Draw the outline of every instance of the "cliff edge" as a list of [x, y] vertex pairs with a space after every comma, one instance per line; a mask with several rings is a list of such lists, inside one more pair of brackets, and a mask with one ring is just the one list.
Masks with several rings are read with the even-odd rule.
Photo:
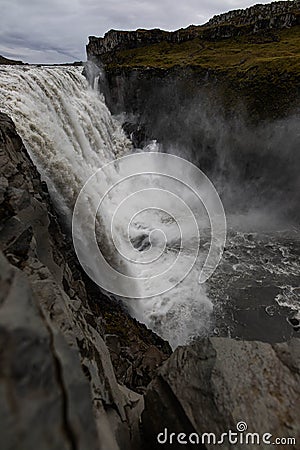
[[[282, 117], [290, 112], [298, 102], [300, 91], [300, 2], [296, 0], [274, 2], [270, 4], [253, 6], [244, 10], [236, 10], [214, 17], [207, 23], [201, 26], [192, 25], [188, 28], [170, 32], [157, 29], [151, 30], [121, 31], [111, 30], [102, 38], [90, 37], [87, 47], [88, 60], [100, 65], [106, 73], [107, 85], [105, 93], [109, 107], [115, 112], [122, 110], [131, 113], [127, 91], [138, 91], [143, 96], [143, 83], [134, 83], [135, 79], [153, 80], [153, 84], [159, 84], [162, 78], [166, 78], [166, 86], [179, 80], [186, 80], [184, 90], [192, 98], [199, 87], [217, 88], [224, 105], [230, 108], [236, 106], [237, 96], [249, 112], [250, 117], [258, 120], [268, 118]], [[127, 86], [120, 95], [120, 85], [122, 90], [122, 78]], [[136, 98], [132, 103], [136, 104]]]

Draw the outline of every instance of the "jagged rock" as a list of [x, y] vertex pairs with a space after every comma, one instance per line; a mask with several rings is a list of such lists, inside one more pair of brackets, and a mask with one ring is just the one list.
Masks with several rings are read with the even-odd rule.
[[[0, 304], [0, 343], [1, 365], [0, 387], [1, 391], [0, 416], [1, 450], [16, 448], [27, 450], [37, 447], [43, 449], [129, 450], [139, 448], [139, 421], [143, 406], [142, 396], [121, 385], [117, 379], [108, 348], [103, 340], [108, 324], [123, 323], [124, 328], [119, 338], [122, 345], [135, 346], [137, 354], [141, 358], [156, 342], [163, 347], [164, 343], [143, 326], [131, 319], [125, 311], [113, 304], [94, 286], [82, 275], [70, 243], [66, 239], [57, 220], [47, 191], [20, 138], [16, 132], [13, 122], [5, 115], [0, 113]], [[139, 382], [139, 386], [149, 382], [150, 367], [144, 371], [145, 379]], [[105, 305], [104, 310], [110, 310], [110, 316], [101, 313], [101, 304]], [[132, 323], [134, 331], [128, 335]], [[140, 370], [137, 364], [134, 370]]]
[[168, 32], [159, 29], [149, 30], [140, 29], [131, 32], [115, 30], [111, 30], [105, 34], [104, 38], [98, 38], [94, 36], [89, 36], [89, 42], [87, 46], [87, 50], [88, 56], [102, 55], [113, 50], [116, 50], [128, 48], [136, 48], [136, 47], [160, 42], [165, 39], [166, 39], [169, 34]]
[[74, 278], [61, 250], [64, 245], [64, 238], [54, 217], [47, 195], [43, 192], [38, 173], [31, 162], [11, 121], [6, 116], [0, 115], [1, 168], [2, 190], [0, 215], [1, 231], [0, 247], [12, 265], [22, 269], [23, 274], [12, 267], [3, 255], [1, 261], [1, 289], [2, 295], [0, 313], [2, 336], [1, 351], [6, 356], [2, 363], [2, 399], [9, 399], [0, 406], [3, 430], [1, 444], [2, 448], [21, 448], [25, 450], [37, 446], [42, 449], [51, 448], [114, 449], [135, 447], [138, 437], [134, 432], [137, 428], [142, 405], [142, 397], [120, 388], [115, 377], [108, 350], [101, 336], [102, 323], [92, 316], [83, 282]]
[[[145, 399], [145, 410], [143, 414], [143, 427], [145, 439], [151, 449], [162, 447], [157, 442], [157, 435], [168, 430], [168, 443], [170, 438], [170, 433], [199, 433], [214, 433], [218, 438], [230, 429], [235, 433], [237, 424], [242, 421], [248, 425], [247, 432], [260, 434], [269, 433], [273, 435], [272, 442], [276, 437], [295, 438], [299, 444], [300, 434], [299, 407], [300, 401], [300, 339], [294, 339], [289, 342], [272, 345], [266, 343], [239, 341], [222, 338], [212, 338], [200, 341], [188, 347], [179, 347], [160, 369], [157, 376], [148, 387]], [[230, 445], [225, 441], [222, 445], [222, 449], [243, 449], [245, 444], [234, 443]], [[173, 444], [169, 448], [181, 448], [183, 444], [177, 444], [173, 435]], [[205, 448], [213, 449], [217, 446], [205, 440]], [[262, 444], [250, 448], [269, 448], [269, 444]], [[297, 449], [297, 442], [289, 447]], [[192, 444], [184, 448], [196, 448]], [[166, 439], [164, 433], [160, 440]]]
[[[1, 253], [0, 258], [0, 283], [1, 287], [0, 312], [0, 348], [1, 360], [0, 379], [1, 399], [0, 408], [1, 448], [29, 450], [33, 448], [57, 450], [74, 448], [92, 450], [100, 449], [92, 407], [92, 402], [89, 384], [83, 375], [76, 347], [72, 349], [55, 326], [43, 313], [39, 304], [40, 298], [34, 295], [27, 276], [19, 270], [13, 267]], [[57, 299], [53, 292], [51, 297]]]
[[145, 385], [149, 384], [152, 379], [155, 375], [158, 368], [167, 358], [167, 353], [164, 352], [156, 346], [150, 344], [145, 348], [144, 352], [141, 352], [140, 346], [133, 342], [128, 346], [122, 344], [122, 341], [118, 335], [105, 335], [105, 342], [110, 351], [112, 361], [118, 380], [123, 384], [135, 390], [140, 393], [144, 393], [146, 389]]
[[[107, 301], [102, 298], [101, 302], [92, 302], [91, 307], [95, 317], [101, 316], [103, 319], [104, 338], [110, 353], [114, 369], [118, 382], [139, 393], [143, 393], [154, 375], [158, 366], [162, 364], [172, 352], [170, 345], [154, 333], [149, 331], [145, 325], [140, 323], [131, 317], [124, 311], [124, 307], [118, 302], [111, 299]], [[152, 364], [144, 362], [149, 360], [149, 355], [153, 354], [155, 350], [155, 362]]]

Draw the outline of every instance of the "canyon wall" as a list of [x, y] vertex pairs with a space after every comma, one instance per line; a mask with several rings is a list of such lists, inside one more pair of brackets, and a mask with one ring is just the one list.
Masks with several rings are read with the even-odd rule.
[[[168, 344], [131, 318], [118, 301], [106, 297], [81, 271], [69, 240], [52, 205], [46, 186], [42, 181], [10, 119], [0, 113], [0, 348], [1, 360], [0, 377], [1, 399], [0, 406], [1, 448], [42, 449], [126, 450], [159, 447], [155, 436], [166, 427], [174, 433], [224, 432], [244, 419], [252, 432], [274, 432], [300, 439], [298, 410], [299, 400], [300, 349], [299, 339], [275, 345], [215, 338], [202, 340], [190, 346], [178, 348], [172, 355]], [[276, 71], [278, 56], [266, 57], [261, 66], [256, 59], [245, 66], [246, 48], [259, 49], [272, 46], [271, 53], [276, 52], [280, 43], [291, 45], [297, 35], [299, 2], [278, 2], [274, 4], [215, 18], [204, 27], [192, 27], [172, 33], [160, 31], [110, 32], [104, 40], [91, 37], [87, 56], [104, 70], [99, 86], [114, 114], [125, 113], [124, 128], [138, 147], [156, 139], [168, 150], [190, 159], [210, 174], [218, 187], [226, 186], [225, 180], [231, 180], [229, 192], [221, 192], [222, 196], [242, 205], [261, 198], [266, 209], [266, 199], [285, 214], [299, 210], [299, 113], [298, 109], [299, 75], [286, 62]], [[219, 56], [228, 47], [211, 47], [213, 41], [226, 37], [225, 42], [237, 36], [242, 38], [237, 41], [238, 63], [230, 67], [221, 64]], [[218, 50], [216, 68], [206, 64], [203, 51]], [[173, 55], [173, 47], [191, 44], [184, 48], [183, 59], [174, 59], [166, 66], [166, 60]], [[199, 52], [199, 62], [191, 65], [194, 51]], [[136, 62], [142, 55], [135, 50], [141, 50], [147, 55], [141, 64]]]

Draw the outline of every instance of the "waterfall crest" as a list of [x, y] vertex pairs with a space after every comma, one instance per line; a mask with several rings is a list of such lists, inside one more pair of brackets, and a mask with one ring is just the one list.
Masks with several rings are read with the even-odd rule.
[[126, 137], [119, 123], [114, 120], [105, 104], [103, 97], [91, 88], [82, 73], [82, 68], [70, 67], [19, 67], [5, 66], [0, 68], [0, 98], [1, 110], [11, 116], [33, 160], [46, 180], [54, 201], [58, 208], [70, 211], [73, 207], [79, 192], [86, 180], [98, 169], [106, 163], [130, 151], [132, 146], [130, 141]]

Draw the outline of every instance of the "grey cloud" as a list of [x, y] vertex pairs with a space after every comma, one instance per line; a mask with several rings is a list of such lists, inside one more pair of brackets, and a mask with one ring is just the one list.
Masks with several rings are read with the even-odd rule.
[[[31, 62], [51, 63], [72, 61], [76, 59], [85, 59], [85, 46], [88, 35], [96, 35], [100, 36], [110, 29], [162, 28], [168, 30], [172, 30], [194, 24], [202, 24], [215, 14], [221, 13], [231, 9], [244, 8], [256, 3], [252, 0], [187, 0], [177, 3], [172, 0], [56, 0], [1, 0], [0, 35], [0, 54]], [[270, 1], [262, 1], [263, 4]]]

